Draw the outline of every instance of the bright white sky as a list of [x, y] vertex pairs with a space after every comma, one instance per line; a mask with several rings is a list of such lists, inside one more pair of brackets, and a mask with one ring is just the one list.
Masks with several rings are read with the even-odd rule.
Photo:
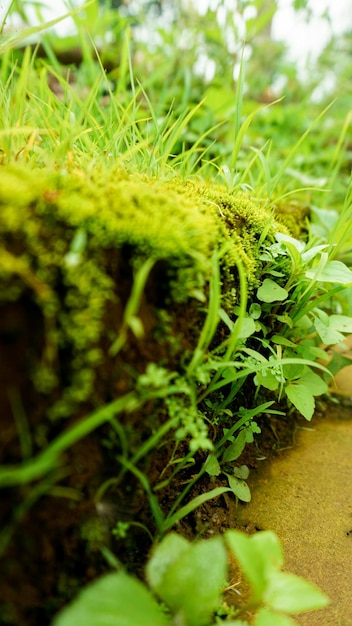
[[[283, 40], [288, 44], [290, 57], [304, 66], [308, 55], [317, 56], [329, 39], [331, 33], [327, 21], [320, 17], [326, 9], [330, 13], [333, 31], [338, 33], [352, 28], [352, 0], [308, 0], [315, 16], [309, 25], [291, 8], [293, 0], [278, 0], [279, 9], [274, 19], [273, 28], [273, 37], [279, 40]], [[54, 8], [52, 0], [42, 0], [42, 4], [47, 4], [48, 10], [45, 17], [51, 19], [67, 11], [64, 0], [56, 0]], [[206, 11], [207, 6], [216, 7], [219, 0], [184, 0], [185, 4], [192, 2], [202, 12]], [[11, 1], [12, 0], [0, 0], [0, 21]], [[236, 4], [236, 0], [222, 0], [228, 10], [232, 10]], [[67, 29], [68, 20], [60, 26], [60, 31]], [[83, 1], [75, 0], [75, 4], [83, 3]]]

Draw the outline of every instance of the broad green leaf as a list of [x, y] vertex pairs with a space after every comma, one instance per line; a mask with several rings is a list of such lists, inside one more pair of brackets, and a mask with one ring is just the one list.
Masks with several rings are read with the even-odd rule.
[[321, 245], [315, 246], [306, 251], [302, 253], [302, 260], [305, 264], [306, 263], [313, 259], [318, 254], [323, 250], [329, 247], [329, 244], [325, 244]]
[[328, 361], [330, 357], [329, 356], [326, 350], [323, 349], [316, 346], [310, 345], [305, 346], [304, 342], [302, 342], [301, 345], [301, 350], [303, 346], [302, 354], [304, 358], [309, 358], [309, 354], [312, 360], [320, 359], [323, 361]]
[[334, 314], [330, 316], [330, 321], [329, 325], [332, 329], [337, 330], [344, 333], [352, 333], [352, 317], [343, 315], [336, 315]]
[[235, 476], [225, 473], [228, 479], [229, 485], [235, 496], [239, 499], [244, 502], [250, 502], [251, 496], [250, 490], [246, 482], [240, 479]]
[[253, 624], [253, 626], [297, 626], [297, 622], [290, 617], [281, 613], [278, 613], [264, 607], [260, 608], [255, 617]]
[[253, 603], [262, 601], [266, 585], [266, 578], [264, 561], [260, 552], [251, 538], [241, 531], [230, 530], [225, 533], [225, 540], [251, 587]]
[[162, 611], [152, 596], [142, 583], [123, 571], [104, 576], [85, 588], [71, 604], [60, 612], [53, 622], [51, 626], [106, 626], [110, 625], [117, 626], [162, 626], [171, 626], [171, 621]]
[[165, 573], [173, 563], [179, 559], [181, 555], [189, 550], [191, 544], [182, 536], [172, 532], [163, 539], [156, 547], [151, 558], [148, 562], [146, 568], [146, 574], [148, 583], [157, 594], [159, 589], [162, 584]]
[[267, 574], [273, 570], [278, 570], [284, 565], [284, 559], [282, 547], [280, 541], [277, 536], [273, 531], [262, 531], [255, 534], [251, 537], [251, 541], [256, 548], [257, 552], [261, 554], [264, 563], [264, 567]]
[[219, 463], [217, 459], [214, 454], [209, 454], [206, 460], [204, 467], [205, 471], [211, 476], [216, 476], [220, 475], [221, 472], [221, 468]]
[[290, 364], [286, 365], [283, 367], [283, 371], [284, 377], [288, 380], [286, 381], [291, 381], [296, 380], [296, 382], [303, 376], [307, 368], [306, 366], [301, 363], [292, 363]]
[[323, 394], [327, 392], [328, 387], [325, 381], [317, 374], [310, 369], [311, 368], [306, 367], [304, 373], [299, 380], [299, 384], [303, 384], [308, 387], [310, 393], [314, 396], [318, 396]]
[[263, 283], [258, 289], [257, 294], [258, 299], [264, 302], [269, 303], [277, 301], [283, 301], [287, 299], [288, 295], [287, 290], [283, 288], [279, 285], [270, 279], [266, 278]]
[[301, 241], [296, 239], [289, 235], [282, 233], [279, 232], [275, 234], [275, 239], [280, 243], [290, 244], [293, 245], [298, 252], [302, 253], [305, 247], [305, 244]]
[[291, 573], [279, 572], [273, 572], [269, 580], [267, 589], [265, 593], [265, 601], [272, 609], [289, 613], [296, 614], [301, 612], [323, 608], [329, 604], [329, 599], [320, 589], [311, 583]]
[[227, 447], [223, 454], [222, 458], [222, 462], [226, 463], [235, 460], [239, 457], [243, 450], [246, 444], [246, 434], [245, 430], [241, 430], [237, 436], [234, 443]]
[[[207, 626], [212, 615], [219, 605], [227, 574], [227, 555], [222, 538], [217, 537], [189, 544], [187, 551], [182, 552], [177, 560], [173, 561], [165, 570], [155, 590], [162, 601], [168, 606], [172, 613], [176, 615], [179, 622], [188, 626]], [[150, 582], [154, 578], [153, 569], [159, 570], [159, 551], [157, 547], [148, 564], [147, 573]], [[164, 553], [162, 559], [163, 563], [165, 559]], [[137, 621], [134, 626], [139, 625]]]
[[306, 385], [301, 384], [297, 383], [291, 383], [288, 385], [286, 385], [285, 390], [286, 395], [299, 412], [309, 421], [310, 421], [314, 413], [315, 404], [314, 397], [310, 392]]
[[329, 322], [330, 318], [327, 312], [317, 307], [314, 310], [315, 317], [317, 317], [322, 321], [324, 325], [329, 326]]
[[298, 321], [293, 322], [293, 326], [291, 327], [295, 326], [301, 330], [306, 330], [308, 334], [309, 331], [312, 327], [312, 323], [310, 318], [308, 315], [304, 315], [297, 320]]
[[321, 282], [326, 282], [343, 284], [347, 285], [352, 283], [352, 271], [343, 263], [339, 261], [328, 261], [324, 266], [317, 274], [317, 268], [310, 269], [305, 274], [307, 278], [314, 279]]
[[316, 317], [314, 321], [314, 326], [320, 338], [324, 344], [329, 345], [340, 343], [344, 340], [344, 335], [331, 327], [324, 324], [320, 319]]

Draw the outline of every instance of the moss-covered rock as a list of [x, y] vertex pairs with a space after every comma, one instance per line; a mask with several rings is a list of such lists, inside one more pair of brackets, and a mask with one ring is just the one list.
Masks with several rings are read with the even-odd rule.
[[[228, 240], [233, 243], [222, 262], [223, 304], [233, 318], [231, 309], [238, 299], [236, 261], [240, 259], [245, 269], [250, 292], [257, 286], [261, 271], [260, 250], [264, 240], [271, 239], [280, 226], [271, 213], [244, 195], [232, 196], [205, 184], [175, 180], [165, 182], [127, 173], [121, 169], [91, 174], [37, 170], [18, 166], [2, 167], [0, 181], [0, 291], [2, 312], [13, 302], [20, 308], [36, 307], [36, 342], [24, 357], [27, 363], [27, 372], [36, 393], [47, 397], [46, 410], [51, 417], [70, 416], [82, 402], [94, 407], [117, 395], [124, 367], [123, 356], [116, 359], [116, 345], [125, 348], [126, 341], [140, 339], [139, 350], [144, 342], [154, 342], [156, 361], [161, 357], [154, 339], [163, 311], [172, 314], [176, 305], [189, 306], [188, 325], [198, 322], [206, 301], [212, 251]], [[172, 333], [164, 338], [163, 363], [176, 357], [175, 350], [167, 346], [168, 339], [175, 341]], [[139, 294], [133, 296], [132, 287], [148, 258], [151, 264], [145, 270]], [[126, 319], [127, 302], [135, 308], [130, 320]], [[200, 331], [193, 328], [193, 348]], [[17, 331], [2, 328], [4, 337]]]
[[[207, 385], [209, 372], [199, 366], [210, 348], [216, 348], [229, 332], [229, 323], [219, 324], [216, 310], [209, 338], [205, 342], [204, 331], [216, 272], [222, 317], [234, 321], [240, 297], [238, 267], [242, 267], [252, 296], [263, 272], [260, 256], [266, 242], [271, 243], [277, 230], [285, 230], [268, 211], [246, 195], [230, 195], [210, 185], [176, 179], [165, 181], [127, 173], [120, 169], [87, 173], [36, 169], [15, 165], [0, 168], [0, 391], [2, 434], [0, 441], [0, 480], [4, 518], [11, 521], [0, 538], [0, 553], [9, 583], [1, 588], [3, 608], [11, 613], [7, 623], [39, 623], [70, 598], [78, 583], [107, 569], [95, 547], [110, 536], [115, 520], [134, 524], [134, 533], [123, 548], [122, 560], [130, 560], [138, 547], [137, 560], [147, 550], [143, 528], [155, 528], [145, 493], [130, 473], [127, 481], [117, 482], [126, 470], [121, 459], [136, 459], [152, 487], [167, 475], [166, 486], [157, 492], [167, 510], [174, 503], [177, 486], [167, 484], [174, 465], [175, 441], [188, 453], [188, 440], [192, 452], [209, 446], [206, 406], [198, 403], [197, 393]], [[33, 612], [33, 599], [24, 594], [20, 606], [12, 590], [30, 588], [39, 570], [46, 585], [42, 595], [48, 605]], [[113, 502], [113, 519], [96, 520], [106, 508], [102, 500], [106, 491]], [[63, 497], [58, 500], [46, 496], [34, 503], [37, 493]], [[159, 439], [173, 429], [171, 440]]]

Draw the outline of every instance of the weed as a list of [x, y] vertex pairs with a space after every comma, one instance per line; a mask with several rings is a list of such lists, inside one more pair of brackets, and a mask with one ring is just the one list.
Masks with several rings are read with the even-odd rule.
[[[146, 567], [147, 587], [122, 570], [109, 574], [88, 586], [73, 603], [61, 612], [53, 622], [53, 626], [71, 626], [84, 616], [87, 626], [91, 624], [98, 626], [109, 620], [117, 625], [136, 626], [170, 626], [177, 623], [186, 626], [214, 626], [215, 612], [226, 616], [224, 622], [231, 626], [249, 626], [246, 617], [249, 613], [257, 626], [296, 624], [288, 615], [325, 607], [329, 601], [325, 595], [312, 584], [293, 574], [281, 571], [283, 564], [282, 548], [275, 534], [269, 531], [259, 532], [251, 538], [237, 531], [227, 531], [224, 536], [190, 543], [178, 534], [170, 533], [155, 547]], [[229, 558], [235, 558], [242, 573], [250, 585], [251, 593], [248, 602], [226, 611], [221, 606], [229, 572]], [[161, 606], [155, 601], [155, 596], [162, 602]]]

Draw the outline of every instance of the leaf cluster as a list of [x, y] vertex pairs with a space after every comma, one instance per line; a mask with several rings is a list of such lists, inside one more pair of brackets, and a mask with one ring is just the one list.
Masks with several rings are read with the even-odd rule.
[[329, 603], [328, 598], [317, 588], [307, 581], [293, 574], [281, 571], [283, 564], [283, 556], [281, 546], [275, 534], [270, 531], [264, 531], [250, 537], [238, 531], [228, 530], [224, 536], [191, 543], [181, 536], [174, 533], [169, 534], [155, 547], [146, 567], [146, 586], [122, 570], [107, 575], [84, 589], [77, 598], [54, 619], [53, 626], [72, 626], [82, 621], [88, 626], [103, 626], [109, 622], [122, 626], [169, 626], [179, 624], [183, 626], [215, 626], [215, 613], [220, 611], [229, 571], [229, 559], [236, 559], [240, 570], [250, 585], [251, 593], [248, 602], [242, 606], [232, 607], [226, 618], [221, 620], [230, 626], [249, 626], [245, 616], [250, 613], [252, 617], [251, 624], [258, 626], [292, 626], [297, 623], [290, 615], [322, 608]]

